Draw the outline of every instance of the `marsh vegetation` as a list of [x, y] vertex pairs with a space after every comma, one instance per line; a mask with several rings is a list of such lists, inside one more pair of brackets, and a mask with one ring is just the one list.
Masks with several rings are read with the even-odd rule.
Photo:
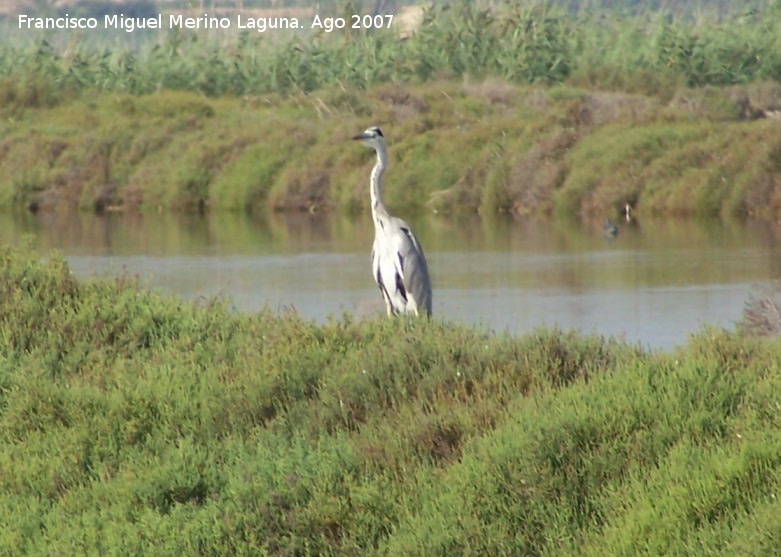
[[759, 117], [781, 101], [781, 85], [769, 82], [733, 88], [682, 89], [670, 100], [637, 94], [596, 92], [564, 86], [541, 88], [489, 80], [463, 83], [439, 81], [418, 85], [384, 84], [363, 92], [339, 88], [289, 96], [265, 95], [208, 99], [191, 92], [164, 91], [151, 95], [105, 93], [58, 101], [51, 106], [26, 107], [17, 97], [0, 108], [0, 206], [7, 209], [158, 210], [339, 210], [351, 212], [367, 210], [367, 153], [349, 144], [348, 138], [371, 123], [382, 122], [389, 141], [390, 167], [385, 187], [387, 203], [397, 211], [475, 211], [519, 214], [616, 214], [627, 204], [646, 214], [770, 216], [780, 213], [781, 118]]
[[[543, 328], [521, 337], [486, 332], [441, 321], [338, 318], [317, 325], [292, 312], [240, 314], [218, 298], [191, 302], [150, 292], [134, 278], [77, 281], [63, 257], [27, 247], [0, 247], [0, 547], [9, 554], [310, 555], [606, 555], [777, 554], [781, 541], [781, 384], [779, 340], [756, 338], [778, 330], [776, 291], [751, 298], [737, 333], [707, 328], [670, 352], [651, 351], [610, 338]], [[0, 44], [0, 207], [6, 210], [165, 211], [364, 211], [368, 155], [343, 143], [369, 124], [382, 123], [391, 147], [385, 200], [398, 211], [587, 215], [616, 214], [627, 202], [639, 213], [776, 216], [781, 212], [781, 85], [781, 14], [778, 6], [710, 18], [596, 12], [575, 16], [563, 8], [508, 2], [491, 11], [465, 1], [427, 10], [416, 33], [402, 40], [392, 32], [322, 34], [273, 41], [249, 32], [231, 37], [176, 33], [131, 46], [39, 40]]]
[[394, 169], [387, 186], [389, 204], [401, 210], [476, 210], [519, 214], [604, 212], [630, 204], [650, 213], [768, 215], [779, 213], [778, 177], [781, 166], [778, 111], [781, 107], [781, 60], [779, 7], [701, 18], [607, 12], [573, 15], [561, 8], [505, 3], [489, 10], [467, 1], [427, 9], [416, 33], [401, 41], [394, 30], [310, 35], [272, 41], [247, 33], [226, 37], [200, 33], [169, 33], [139, 48], [101, 47], [77, 38], [57, 48], [45, 40], [24, 44], [5, 41], [0, 48], [0, 206], [7, 208], [155, 209], [315, 210], [364, 208], [362, 154], [345, 148], [345, 139], [368, 124], [382, 123], [390, 140]]
[[235, 314], [218, 301], [194, 304], [149, 293], [132, 279], [78, 282], [56, 254], [43, 261], [33, 250], [3, 248], [0, 258], [0, 541], [8, 553], [31, 554], [113, 552], [220, 555], [351, 555], [510, 554], [561, 555], [744, 553], [772, 556], [781, 542], [777, 496], [781, 485], [779, 344], [707, 329], [671, 353], [650, 352], [609, 339], [545, 329], [524, 337], [486, 334], [434, 320], [338, 320], [319, 327], [292, 314]]

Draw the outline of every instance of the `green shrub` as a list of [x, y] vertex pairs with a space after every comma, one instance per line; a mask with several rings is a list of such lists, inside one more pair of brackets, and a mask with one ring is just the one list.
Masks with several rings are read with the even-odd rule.
[[614, 340], [544, 329], [523, 337], [488, 334], [436, 320], [376, 319], [354, 322], [347, 315], [319, 326], [291, 314], [238, 315], [216, 300], [197, 305], [147, 292], [133, 279], [78, 282], [57, 254], [43, 261], [28, 247], [2, 248], [0, 255], [0, 542], [9, 553], [183, 553], [248, 555], [266, 553], [334, 555], [413, 554], [680, 554], [730, 552], [773, 554], [781, 527], [775, 494], [781, 484], [781, 427], [777, 397], [781, 383], [779, 345], [707, 329], [670, 353], [650, 353]]

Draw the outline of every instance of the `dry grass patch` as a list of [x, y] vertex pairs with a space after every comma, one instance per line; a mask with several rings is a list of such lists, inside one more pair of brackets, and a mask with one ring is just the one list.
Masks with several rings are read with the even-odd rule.
[[744, 308], [741, 320], [738, 324], [738, 328], [743, 334], [760, 337], [773, 337], [781, 334], [781, 279], [770, 285], [759, 288], [750, 294]]

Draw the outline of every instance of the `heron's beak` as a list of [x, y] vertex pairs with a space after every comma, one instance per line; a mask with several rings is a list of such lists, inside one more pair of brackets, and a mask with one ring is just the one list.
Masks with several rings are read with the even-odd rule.
[[371, 136], [368, 134], [364, 133], [359, 134], [352, 137], [351, 139], [354, 140], [360, 140], [369, 139]]

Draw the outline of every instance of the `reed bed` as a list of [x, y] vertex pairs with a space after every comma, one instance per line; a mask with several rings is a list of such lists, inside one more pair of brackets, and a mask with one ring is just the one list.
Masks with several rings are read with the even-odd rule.
[[387, 82], [404, 82], [446, 78], [497, 78], [519, 84], [548, 84], [571, 83], [602, 89], [671, 95], [677, 87], [720, 86], [781, 79], [781, 7], [771, 2], [756, 11], [735, 11], [716, 17], [688, 17], [659, 13], [624, 14], [603, 9], [582, 10], [576, 15], [558, 6], [514, 1], [497, 3], [490, 7], [464, 0], [438, 4], [426, 10], [417, 31], [402, 40], [395, 29], [296, 33], [284, 40], [249, 31], [229, 35], [200, 32], [170, 32], [136, 47], [113, 45], [97, 47], [83, 36], [55, 49], [45, 38], [25, 44], [4, 41], [0, 47], [0, 99], [32, 87], [39, 91], [30, 102], [54, 102], [77, 92], [99, 90], [143, 94], [165, 89], [193, 91], [209, 96], [307, 92], [331, 86], [362, 90]]

